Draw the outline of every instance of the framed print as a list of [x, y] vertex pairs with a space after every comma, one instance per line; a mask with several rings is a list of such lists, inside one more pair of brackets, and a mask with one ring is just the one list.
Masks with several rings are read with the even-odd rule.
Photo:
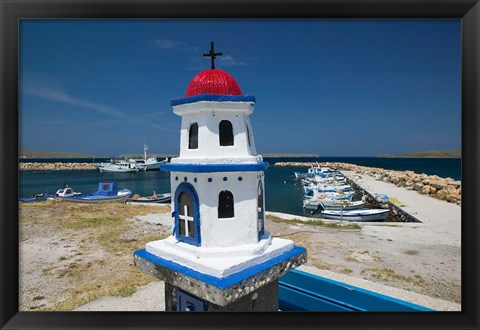
[[[478, 328], [478, 250], [479, 48], [480, 5], [474, 0], [286, 1], [1, 1], [0, 9], [2, 26], [1, 152], [1, 284], [0, 323], [4, 329], [43, 328], [333, 328]], [[409, 222], [401, 232], [393, 221]], [[217, 311], [217, 313], [175, 313], [175, 311]], [[429, 230], [420, 228], [419, 222], [429, 223]], [[416, 196], [413, 200], [397, 190]]]

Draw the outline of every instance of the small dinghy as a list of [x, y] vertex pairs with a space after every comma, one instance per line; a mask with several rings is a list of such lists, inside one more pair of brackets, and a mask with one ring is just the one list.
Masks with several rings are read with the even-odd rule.
[[44, 201], [48, 200], [49, 196], [49, 194], [48, 192], [44, 192], [46, 193], [34, 194], [30, 197], [24, 198], [20, 198], [19, 201], [24, 203], [27, 202], [37, 202]]
[[389, 210], [381, 209], [361, 209], [357, 210], [348, 210], [344, 211], [330, 210], [323, 210], [321, 213], [322, 216], [327, 219], [339, 220], [348, 221], [357, 221], [361, 222], [366, 221], [384, 221], [387, 217], [389, 213]]
[[155, 191], [152, 196], [146, 197], [142, 197], [138, 195], [134, 195], [133, 197], [129, 197], [127, 200], [128, 202], [141, 203], [167, 203], [171, 201], [171, 193], [156, 194]]

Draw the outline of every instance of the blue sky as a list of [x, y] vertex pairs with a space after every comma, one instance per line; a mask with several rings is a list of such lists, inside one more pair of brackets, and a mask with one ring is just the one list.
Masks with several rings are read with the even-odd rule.
[[375, 156], [380, 154], [442, 149], [459, 149], [461, 145], [461, 68], [460, 19], [402, 20], [335, 20], [329, 19], [307, 20], [160, 20], [22, 20], [20, 26], [20, 148], [37, 150], [87, 153], [106, 157], [126, 153], [142, 153], [144, 140], [152, 152], [178, 153], [180, 118], [172, 113], [169, 100], [183, 96], [191, 79], [199, 72], [210, 67], [210, 60], [201, 55], [209, 50], [211, 40], [223, 55], [217, 58], [216, 67], [230, 73], [239, 84], [244, 94], [254, 95], [257, 101], [251, 120], [258, 153], [313, 153], [322, 156]]

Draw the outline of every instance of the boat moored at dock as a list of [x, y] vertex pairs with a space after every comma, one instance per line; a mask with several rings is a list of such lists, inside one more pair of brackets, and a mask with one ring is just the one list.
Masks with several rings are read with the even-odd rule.
[[143, 197], [136, 195], [132, 196], [127, 199], [127, 202], [140, 203], [169, 203], [171, 200], [171, 193], [156, 194], [154, 191], [153, 195], [147, 197]]
[[115, 182], [99, 182], [98, 190], [93, 193], [89, 195], [79, 195], [67, 197], [59, 197], [61, 200], [66, 201], [84, 203], [92, 203], [115, 202], [125, 202], [132, 193], [132, 190], [126, 189], [118, 190], [117, 183]]
[[357, 210], [324, 210], [320, 212], [322, 216], [327, 219], [347, 221], [357, 221], [361, 222], [366, 221], [385, 221], [389, 213], [389, 210], [381, 209], [359, 209]]
[[22, 202], [36, 202], [45, 201], [49, 199], [49, 192], [43, 192], [45, 193], [33, 194], [32, 196], [25, 198], [20, 198], [19, 201]]
[[144, 170], [143, 166], [141, 164], [139, 167], [135, 161], [130, 161], [124, 160], [114, 163], [104, 163], [98, 166], [98, 168], [100, 172], [111, 172], [132, 173], [136, 173], [140, 171], [140, 169]]

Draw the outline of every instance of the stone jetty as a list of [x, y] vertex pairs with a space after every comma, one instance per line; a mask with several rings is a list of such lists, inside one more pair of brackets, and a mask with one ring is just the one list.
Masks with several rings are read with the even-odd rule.
[[66, 163], [59, 162], [51, 163], [45, 163], [23, 162], [19, 164], [19, 171], [37, 171], [60, 170], [96, 170], [95, 166], [91, 163], [74, 163], [70, 162]]
[[320, 163], [308, 162], [278, 162], [273, 166], [287, 167], [285, 166], [296, 167], [310, 167], [314, 166], [329, 167], [336, 170], [352, 171], [359, 174], [371, 176], [376, 180], [394, 184], [398, 187], [404, 187], [405, 189], [417, 191], [421, 194], [430, 196], [442, 200], [459, 205], [461, 204], [461, 181], [456, 181], [451, 178], [442, 178], [436, 175], [419, 174], [412, 171], [400, 171], [371, 167], [362, 166], [353, 164], [334, 162], [324, 162]]

